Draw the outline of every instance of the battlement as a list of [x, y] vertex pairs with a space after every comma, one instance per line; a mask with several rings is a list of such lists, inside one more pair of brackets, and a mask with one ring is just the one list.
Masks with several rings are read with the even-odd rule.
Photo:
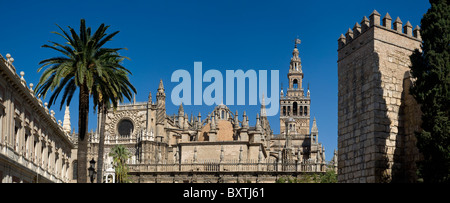
[[372, 27], [382, 28], [406, 37], [421, 41], [420, 29], [417, 25], [413, 31], [412, 26], [409, 21], [402, 27], [403, 23], [398, 16], [392, 25], [392, 19], [388, 12], [383, 18], [380, 25], [380, 15], [375, 9], [368, 18], [364, 16], [360, 24], [357, 21], [353, 28], [354, 29], [349, 28], [344, 36], [342, 33], [338, 40], [338, 51], [344, 47], [349, 44]]

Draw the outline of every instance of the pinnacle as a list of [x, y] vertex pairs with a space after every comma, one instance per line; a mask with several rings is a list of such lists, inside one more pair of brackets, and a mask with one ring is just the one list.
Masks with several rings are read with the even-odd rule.
[[368, 22], [370, 20], [365, 16], [364, 15], [362, 22]]
[[412, 26], [408, 20], [405, 26], [413, 28], [412, 27]]
[[183, 104], [181, 103], [179, 107], [179, 111], [177, 112], [184, 112]]
[[401, 23], [402, 23], [402, 22], [398, 16], [394, 22]]
[[160, 81], [158, 89], [164, 89], [163, 82], [161, 78]]
[[380, 14], [375, 10], [374, 10], [371, 15], [376, 15], [380, 16]]
[[386, 13], [385, 17], [382, 19], [385, 19], [392, 20], [391, 15], [390, 17], [389, 13]]
[[313, 125], [311, 131], [312, 132], [318, 132], [318, 127], [317, 126], [315, 117], [314, 116]]

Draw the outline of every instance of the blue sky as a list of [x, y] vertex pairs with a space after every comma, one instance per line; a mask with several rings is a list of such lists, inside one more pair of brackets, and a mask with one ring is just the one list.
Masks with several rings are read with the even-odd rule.
[[[37, 84], [41, 73], [37, 72], [39, 61], [55, 56], [55, 52], [49, 49], [41, 48], [49, 40], [62, 42], [60, 37], [49, 32], [58, 31], [57, 24], [65, 28], [70, 26], [78, 30], [81, 17], [86, 19], [87, 25], [95, 29], [102, 23], [110, 25], [109, 32], [121, 31], [106, 47], [125, 47], [121, 54], [131, 58], [123, 64], [132, 72], [131, 81], [138, 91], [136, 101], [147, 101], [148, 93], [152, 92], [154, 102], [159, 80], [163, 79], [166, 91], [167, 113], [171, 115], [177, 112], [178, 107], [171, 103], [170, 96], [171, 90], [179, 83], [171, 83], [170, 79], [173, 72], [179, 69], [185, 69], [193, 74], [194, 61], [203, 61], [203, 72], [212, 69], [218, 69], [225, 76], [225, 70], [279, 70], [280, 82], [287, 88], [287, 74], [294, 44], [294, 39], [298, 36], [302, 41], [299, 49], [304, 75], [303, 86], [310, 85], [311, 97], [311, 116], [316, 118], [319, 131], [319, 141], [325, 145], [327, 161], [332, 157], [333, 150], [337, 148], [337, 96], [338, 92], [337, 75], [337, 39], [357, 22], [361, 22], [363, 16], [369, 16], [375, 8], [383, 18], [387, 11], [394, 20], [398, 15], [405, 24], [408, 20], [414, 27], [420, 24], [420, 19], [430, 6], [428, 1], [407, 0], [347, 1], [173, 1], [125, 1], [107, 0], [85, 1], [1, 1], [2, 9], [0, 16], [2, 23], [0, 30], [0, 52], [4, 57], [8, 52], [12, 55], [17, 72], [24, 71], [27, 83]], [[253, 125], [260, 106], [236, 106], [229, 106], [232, 111], [239, 110], [240, 116], [245, 109], [250, 119], [250, 124]], [[184, 107], [187, 114], [200, 112], [205, 115], [212, 110], [213, 106], [191, 106]], [[74, 99], [70, 105], [72, 125], [77, 131], [78, 107], [78, 100]], [[275, 133], [279, 134], [279, 115], [268, 118]], [[96, 116], [92, 112], [89, 119], [89, 129], [96, 129]], [[59, 111], [59, 105], [55, 105], [56, 118], [63, 121], [64, 111]], [[203, 89], [209, 84], [203, 83]]]

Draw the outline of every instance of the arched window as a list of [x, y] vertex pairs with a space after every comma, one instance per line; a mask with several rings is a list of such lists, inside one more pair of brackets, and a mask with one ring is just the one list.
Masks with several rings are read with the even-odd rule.
[[293, 116], [297, 116], [297, 110], [298, 106], [297, 102], [294, 102], [293, 105]]
[[304, 108], [304, 115], [307, 116], [308, 114], [308, 107], [306, 105]]
[[221, 112], [221, 118], [224, 119], [225, 119], [225, 117], [224, 113], [225, 113], [223, 109]]
[[303, 116], [303, 106], [300, 106], [300, 111], [299, 115], [302, 116]]
[[298, 81], [299, 80], [295, 79], [293, 81], [293, 88], [296, 89], [298, 88]]
[[286, 106], [283, 106], [283, 116], [286, 116]]
[[291, 110], [289, 105], [287, 108], [287, 115], [290, 116], [290, 112]]

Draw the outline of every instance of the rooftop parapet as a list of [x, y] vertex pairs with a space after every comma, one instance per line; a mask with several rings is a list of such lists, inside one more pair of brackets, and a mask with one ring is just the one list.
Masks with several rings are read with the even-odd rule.
[[342, 33], [338, 40], [338, 49], [342, 48], [362, 34], [370, 28], [373, 27], [377, 27], [384, 28], [402, 35], [417, 39], [417, 40], [421, 40], [420, 29], [418, 25], [413, 31], [412, 26], [409, 21], [402, 27], [403, 23], [398, 16], [392, 25], [392, 19], [388, 12], [382, 19], [382, 24], [380, 24], [380, 15], [375, 9], [368, 18], [364, 16], [360, 24], [356, 23], [352, 29], [349, 28], [344, 36]]

